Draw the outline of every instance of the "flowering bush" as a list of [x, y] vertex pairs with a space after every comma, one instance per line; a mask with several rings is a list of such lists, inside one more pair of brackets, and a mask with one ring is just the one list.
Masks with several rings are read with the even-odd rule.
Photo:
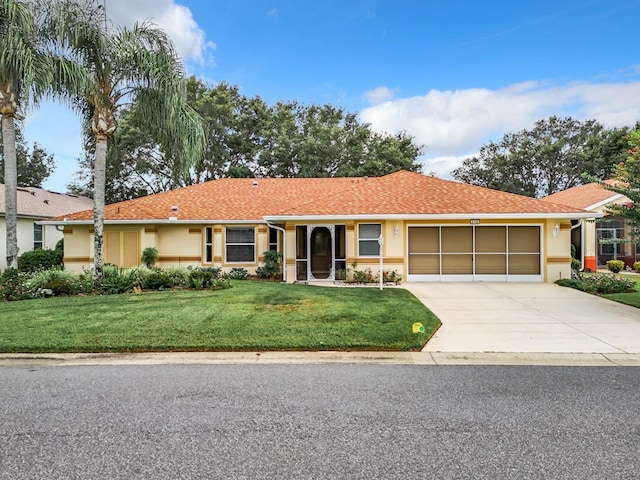
[[30, 276], [27, 274], [14, 269], [6, 269], [0, 276], [0, 301], [9, 301], [30, 299], [36, 296], [33, 289], [29, 287], [28, 282]]
[[50, 295], [57, 296], [64, 296], [75, 295], [79, 293], [90, 293], [93, 287], [92, 283], [88, 284], [81, 279], [79, 275], [68, 271], [52, 269], [53, 270], [45, 270], [35, 273], [26, 283], [32, 291], [38, 293], [42, 291], [51, 291]]
[[634, 263], [633, 267], [637, 273], [640, 273], [640, 261]]
[[584, 275], [577, 279], [562, 279], [555, 282], [562, 286], [566, 286], [584, 291], [588, 293], [597, 294], [630, 293], [635, 291], [635, 283], [633, 280], [619, 276], [608, 274], [596, 274], [592, 275]]

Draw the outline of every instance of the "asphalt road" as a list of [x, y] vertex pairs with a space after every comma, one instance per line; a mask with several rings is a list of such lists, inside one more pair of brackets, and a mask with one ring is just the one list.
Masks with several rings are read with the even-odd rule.
[[403, 478], [470, 479], [628, 479], [640, 476], [640, 368], [628, 367], [416, 366], [330, 365], [175, 365], [167, 366], [111, 366], [81, 367], [21, 366], [0, 368], [0, 479], [169, 479], [192, 478], [223, 479], [264, 478], [295, 479], [386, 479]]

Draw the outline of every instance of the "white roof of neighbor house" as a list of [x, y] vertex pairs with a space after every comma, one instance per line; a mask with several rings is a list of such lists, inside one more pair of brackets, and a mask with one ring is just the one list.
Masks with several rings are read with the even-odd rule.
[[[92, 208], [94, 202], [90, 198], [64, 194], [33, 187], [18, 187], [17, 196], [17, 212], [19, 217], [39, 217], [46, 218], [68, 214]], [[0, 184], [0, 215], [4, 217], [5, 211], [5, 191], [4, 184]]]

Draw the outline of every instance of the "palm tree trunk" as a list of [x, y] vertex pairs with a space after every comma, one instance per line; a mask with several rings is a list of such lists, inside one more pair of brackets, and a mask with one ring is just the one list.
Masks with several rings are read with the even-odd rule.
[[13, 115], [2, 114], [2, 129], [4, 152], [5, 211], [6, 231], [6, 254], [7, 268], [15, 269], [18, 265], [17, 261], [18, 257], [17, 230], [17, 174], [16, 151], [15, 125]]
[[96, 282], [101, 282], [103, 274], [103, 233], [104, 221], [105, 199], [106, 171], [107, 138], [101, 135], [97, 135], [96, 140], [96, 147], [94, 171], [94, 270], [93, 277]]

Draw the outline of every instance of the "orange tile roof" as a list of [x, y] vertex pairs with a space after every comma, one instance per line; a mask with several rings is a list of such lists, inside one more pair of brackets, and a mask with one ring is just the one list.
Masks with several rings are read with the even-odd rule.
[[[512, 214], [568, 214], [585, 214], [583, 210], [527, 197], [422, 175], [417, 173], [401, 171], [383, 177], [369, 178], [297, 178], [221, 179], [110, 205], [105, 208], [105, 220], [110, 221], [136, 221], [167, 220], [171, 216], [180, 221], [202, 221], [247, 220], [262, 221], [263, 217], [377, 215]], [[70, 221], [92, 220], [92, 210], [64, 216]], [[171, 212], [174, 205], [178, 211]]]
[[585, 209], [590, 206], [598, 204], [618, 195], [617, 193], [607, 190], [595, 182], [583, 185], [577, 186], [542, 198], [542, 200], [552, 202], [558, 204], [562, 204], [578, 208]]

